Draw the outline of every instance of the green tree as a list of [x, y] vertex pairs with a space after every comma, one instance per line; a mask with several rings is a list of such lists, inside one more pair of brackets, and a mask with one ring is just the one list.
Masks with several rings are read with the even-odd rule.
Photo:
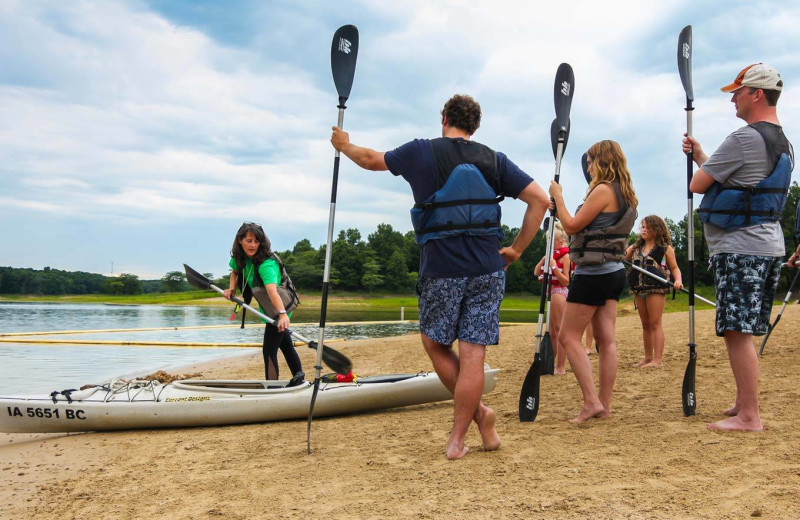
[[304, 253], [315, 250], [308, 239], [302, 239], [296, 243], [292, 251], [295, 255]]
[[[180, 271], [172, 271], [165, 274], [161, 279], [161, 287], [163, 292], [177, 292], [185, 290], [184, 283], [186, 278], [184, 273]], [[213, 279], [213, 276], [210, 276], [209, 279]]]
[[367, 288], [371, 294], [374, 289], [378, 287], [382, 284], [384, 279], [380, 274], [380, 264], [370, 255], [363, 264], [363, 269], [364, 273], [361, 280], [361, 285]]
[[385, 282], [384, 284], [387, 289], [395, 291], [401, 291], [409, 288], [409, 273], [406, 265], [405, 256], [401, 249], [396, 249], [391, 255], [386, 263], [386, 269], [384, 278]]
[[[332, 266], [335, 266], [337, 270], [337, 287], [346, 290], [358, 290], [361, 286], [361, 280], [364, 273], [363, 266], [366, 254], [367, 248], [366, 244], [362, 241], [360, 232], [357, 229], [351, 228], [349, 229], [340, 231], [338, 238], [334, 241], [332, 251]], [[330, 283], [333, 284], [333, 276]]]
[[[387, 275], [387, 262], [395, 251], [402, 251], [404, 246], [404, 238], [402, 234], [393, 230], [392, 226], [388, 224], [379, 224], [376, 231], [368, 236], [367, 244], [374, 253], [380, 267], [382, 274]], [[404, 263], [406, 258], [403, 258]]]

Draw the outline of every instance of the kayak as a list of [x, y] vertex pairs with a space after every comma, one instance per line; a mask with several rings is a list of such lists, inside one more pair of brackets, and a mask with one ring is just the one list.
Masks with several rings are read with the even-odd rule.
[[[209, 426], [265, 422], [307, 418], [314, 384], [306, 381], [294, 386], [289, 385], [290, 381], [243, 380], [183, 380], [165, 384], [155, 381], [133, 380], [114, 380], [109, 383], [78, 390], [66, 390], [45, 395], [0, 397], [0, 431], [10, 433], [71, 432]], [[392, 374], [360, 378], [352, 382], [321, 382], [314, 409], [314, 417], [332, 416], [435, 402], [452, 399], [452, 395], [443, 385], [434, 371], [414, 374]], [[485, 365], [484, 394], [492, 390], [497, 383], [499, 370]]]

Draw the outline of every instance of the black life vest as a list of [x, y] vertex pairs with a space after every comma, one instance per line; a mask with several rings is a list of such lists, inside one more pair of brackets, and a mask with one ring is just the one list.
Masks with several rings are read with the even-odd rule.
[[[644, 269], [662, 278], [670, 280], [670, 273], [662, 264], [666, 253], [666, 249], [663, 245], [658, 245], [651, 250], [647, 255], [643, 255], [641, 249], [635, 249], [631, 263], [636, 266]], [[671, 287], [671, 285], [663, 283], [635, 269], [631, 268], [628, 273], [628, 282], [630, 289], [634, 292], [646, 292], [656, 289], [663, 289]]]

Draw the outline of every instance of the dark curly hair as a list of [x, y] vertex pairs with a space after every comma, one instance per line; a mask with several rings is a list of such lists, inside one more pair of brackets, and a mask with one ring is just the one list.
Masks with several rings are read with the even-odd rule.
[[[646, 224], [651, 234], [656, 245], [666, 247], [671, 245], [671, 238], [667, 224], [662, 218], [656, 215], [645, 216], [640, 225]], [[639, 249], [643, 247], [645, 242], [643, 238], [640, 236], [635, 243], [635, 248]]]
[[240, 227], [237, 233], [232, 246], [231, 255], [235, 260], [238, 269], [243, 269], [246, 262], [247, 256], [241, 246], [240, 241], [245, 237], [247, 233], [251, 233], [255, 239], [259, 242], [259, 246], [252, 260], [256, 264], [262, 263], [271, 253], [271, 243], [260, 225], [252, 222], [245, 222]]
[[446, 117], [450, 126], [466, 131], [469, 135], [473, 135], [480, 125], [481, 115], [481, 109], [479, 104], [475, 99], [468, 95], [456, 94], [446, 102], [441, 112], [443, 124]]

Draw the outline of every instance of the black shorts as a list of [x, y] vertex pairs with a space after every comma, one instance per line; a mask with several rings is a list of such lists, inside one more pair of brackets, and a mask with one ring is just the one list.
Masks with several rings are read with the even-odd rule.
[[626, 277], [624, 268], [611, 273], [600, 275], [585, 275], [577, 274], [573, 275], [569, 288], [569, 292], [567, 296], [567, 302], [577, 303], [594, 306], [603, 306], [607, 300], [619, 300], [624, 288]]

